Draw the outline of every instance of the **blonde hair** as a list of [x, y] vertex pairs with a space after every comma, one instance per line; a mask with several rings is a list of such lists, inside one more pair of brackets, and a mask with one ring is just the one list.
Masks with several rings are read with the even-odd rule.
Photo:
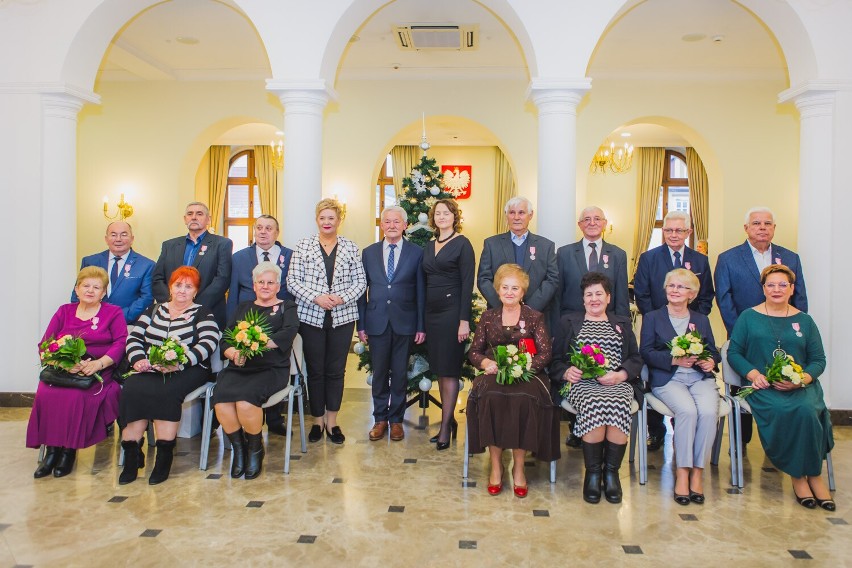
[[95, 266], [86, 266], [79, 271], [76, 281], [75, 287], [79, 286], [83, 280], [90, 279], [99, 279], [105, 291], [107, 289], [109, 282], [109, 278], [107, 272], [103, 268]]
[[700, 289], [700, 283], [698, 278], [692, 271], [682, 268], [677, 268], [667, 273], [665, 278], [663, 288], [667, 287], [671, 280], [675, 279], [686, 285], [693, 292], [698, 293]]
[[343, 207], [341, 203], [337, 200], [333, 198], [323, 198], [316, 206], [315, 216], [318, 218], [321, 212], [328, 209], [333, 210], [337, 214], [338, 218], [342, 220], [344, 216]]
[[509, 277], [513, 277], [519, 280], [524, 293], [525, 295], [529, 287], [529, 275], [524, 271], [522, 267], [517, 264], [512, 263], [508, 263], [500, 266], [497, 270], [494, 276], [494, 285], [495, 291], [499, 291], [499, 288], [503, 280]]

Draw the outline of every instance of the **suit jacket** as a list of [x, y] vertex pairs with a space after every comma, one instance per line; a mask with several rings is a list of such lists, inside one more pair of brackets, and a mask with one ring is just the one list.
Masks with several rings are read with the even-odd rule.
[[358, 331], [364, 331], [369, 335], [383, 334], [389, 325], [394, 334], [409, 335], [424, 331], [425, 297], [425, 280], [422, 267], [423, 249], [407, 241], [403, 244], [392, 281], [388, 281], [383, 254], [383, 240], [364, 248], [362, 255], [362, 260], [367, 282], [367, 292], [358, 299]]
[[[248, 301], [253, 301], [257, 298], [253, 288], [252, 271], [258, 264], [256, 243], [233, 254], [230, 284], [226, 305], [227, 316], [229, 321], [236, 310], [239, 304]], [[294, 300], [293, 296], [287, 291], [286, 280], [290, 262], [293, 251], [276, 241], [277, 245], [282, 248], [278, 259], [270, 259], [280, 267], [282, 272], [281, 287], [277, 297], [283, 300]]]
[[[679, 368], [672, 364], [672, 356], [666, 343], [671, 341], [678, 335], [670, 321], [667, 306], [644, 314], [641, 332], [640, 352], [645, 363], [648, 367], [651, 388], [662, 386], [669, 382]], [[721, 363], [721, 357], [716, 347], [710, 323], [706, 315], [690, 310], [690, 319], [689, 324], [694, 325], [695, 329], [705, 340], [707, 349], [716, 364]], [[691, 368], [703, 373], [706, 378], [714, 377], [713, 372], [704, 372], [697, 364]]]
[[[555, 245], [552, 241], [530, 232], [527, 237], [527, 245], [536, 252], [533, 256], [532, 249], [525, 257], [522, 266], [529, 276], [529, 287], [524, 299], [524, 303], [534, 309], [547, 315], [559, 288], [559, 273], [556, 261]], [[494, 275], [499, 267], [508, 263], [515, 263], [515, 247], [510, 238], [511, 233], [507, 232], [487, 238], [484, 243], [483, 251], [480, 257], [477, 279], [477, 285], [480, 293], [486, 298], [489, 309], [503, 306], [494, 287]]]
[[[583, 294], [580, 288], [580, 282], [583, 276], [588, 272], [586, 255], [582, 240], [559, 248], [557, 252], [557, 263], [560, 275], [561, 293], [558, 298], [560, 314], [584, 311]], [[612, 288], [611, 301], [606, 312], [626, 317], [630, 317], [627, 277], [627, 256], [625, 251], [615, 245], [602, 241], [597, 272], [604, 274], [609, 278]]]
[[[664, 244], [640, 255], [634, 281], [634, 290], [637, 307], [642, 315], [667, 305], [667, 300], [664, 288], [665, 275], [674, 268], [668, 246]], [[690, 270], [696, 275], [700, 283], [700, 289], [695, 300], [689, 304], [689, 309], [707, 315], [711, 312], [714, 295], [714, 287], [708, 257], [688, 247], [684, 247], [684, 252], [682, 260], [683, 268]]]
[[[230, 239], [207, 232], [203, 239], [201, 247], [192, 264], [199, 271], [201, 279], [200, 288], [194, 301], [208, 308], [213, 312], [217, 325], [223, 330], [226, 320], [225, 296], [231, 279], [233, 244]], [[173, 271], [184, 264], [183, 260], [186, 244], [186, 235], [164, 241], [153, 275], [153, 297], [159, 302], [166, 302], [169, 297], [168, 281]]]
[[[130, 249], [123, 268], [109, 295], [104, 301], [122, 308], [125, 320], [129, 323], [134, 322], [145, 309], [153, 303], [152, 286], [152, 276], [155, 265], [154, 261]], [[106, 250], [102, 252], [84, 257], [81, 263], [81, 269], [88, 266], [96, 266], [108, 271], [110, 251]], [[72, 290], [71, 302], [79, 302], [76, 293]]]
[[[717, 304], [729, 337], [738, 317], [742, 312], [763, 302], [765, 298], [760, 280], [760, 275], [750, 247], [747, 241], [726, 251], [719, 255], [715, 272]], [[790, 303], [800, 311], [807, 312], [808, 306], [805, 284], [799, 255], [781, 246], [771, 244], [771, 253], [773, 262], [783, 264], [792, 270], [796, 275], [795, 290]]]

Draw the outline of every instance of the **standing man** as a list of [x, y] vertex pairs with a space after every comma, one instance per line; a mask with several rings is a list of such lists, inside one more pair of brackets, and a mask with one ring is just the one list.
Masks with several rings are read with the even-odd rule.
[[579, 214], [578, 225], [584, 237], [578, 242], [560, 247], [557, 252], [557, 262], [561, 284], [561, 291], [559, 304], [560, 316], [570, 312], [580, 312], [584, 311], [583, 298], [580, 282], [582, 276], [588, 272], [597, 272], [605, 275], [609, 278], [612, 289], [612, 300], [607, 308], [607, 312], [626, 317], [630, 317], [627, 277], [627, 256], [624, 250], [603, 240], [608, 220], [600, 207], [592, 206], [586, 208]]
[[[252, 274], [253, 269], [261, 262], [267, 261], [275, 263], [282, 271], [281, 282], [285, 284], [292, 253], [291, 249], [282, 246], [277, 240], [279, 233], [279, 223], [272, 215], [262, 215], [256, 219], [254, 230], [254, 244], [233, 254], [230, 284], [226, 306], [227, 320], [230, 320], [240, 303], [256, 299]], [[285, 436], [287, 431], [282, 414], [284, 402], [265, 408], [265, 414], [268, 432]], [[286, 289], [286, 285], [282, 285], [277, 295], [280, 300], [295, 299]]]
[[221, 331], [225, 329], [226, 317], [225, 295], [229, 286], [231, 275], [233, 245], [231, 240], [208, 232], [210, 221], [209, 209], [204, 203], [192, 202], [186, 206], [184, 220], [189, 234], [165, 241], [155, 267], [153, 277], [153, 297], [159, 302], [166, 302], [169, 298], [168, 281], [173, 271], [180, 266], [193, 266], [200, 272], [201, 284], [194, 302], [210, 308]]
[[520, 265], [529, 276], [529, 293], [524, 299], [524, 303], [534, 309], [545, 314], [545, 321], [549, 323], [558, 319], [554, 312], [554, 301], [559, 289], [559, 276], [554, 243], [548, 239], [530, 232], [528, 226], [534, 214], [531, 202], [526, 197], [514, 197], [507, 202], [504, 208], [510, 231], [486, 238], [479, 262], [477, 284], [479, 291], [487, 300], [488, 308], [494, 308], [502, 305], [494, 287], [494, 274], [501, 265], [511, 263]]
[[[693, 271], [700, 283], [699, 295], [689, 304], [688, 308], [708, 316], [711, 310], [714, 294], [712, 277], [708, 257], [684, 245], [691, 234], [691, 219], [687, 213], [680, 211], [671, 211], [665, 217], [662, 229], [664, 244], [641, 254], [635, 275], [634, 288], [637, 307], [642, 315], [666, 305], [667, 301], [664, 286], [666, 274], [677, 267]], [[661, 413], [648, 409], [648, 428], [649, 432], [648, 449], [654, 451], [660, 448], [664, 442], [666, 430]]]
[[[729, 337], [738, 318], [742, 312], [763, 302], [765, 298], [760, 280], [761, 271], [771, 264], [783, 264], [792, 270], [796, 277], [794, 293], [789, 303], [801, 311], [807, 312], [808, 306], [805, 284], [800, 259], [796, 253], [773, 243], [775, 228], [774, 216], [771, 210], [765, 207], [755, 207], [746, 212], [744, 229], [747, 237], [745, 242], [724, 252], [719, 255], [715, 272], [717, 304]], [[744, 445], [750, 441], [752, 434], [752, 418], [749, 413], [742, 417], [742, 440]]]
[[[109, 224], [106, 229], [105, 240], [108, 250], [82, 258], [81, 269], [87, 266], [95, 266], [103, 268], [110, 277], [105, 301], [122, 308], [126, 322], [131, 324], [153, 302], [152, 287], [152, 276], [155, 265], [154, 261], [135, 252], [132, 248], [134, 237], [131, 226], [126, 221], [117, 221]], [[72, 291], [71, 302], [78, 302], [77, 294]]]
[[405, 439], [402, 423], [405, 410], [408, 361], [412, 343], [421, 344], [425, 339], [424, 313], [425, 309], [425, 282], [422, 266], [423, 249], [404, 240], [402, 236], [407, 226], [407, 214], [400, 206], [388, 206], [381, 212], [381, 224], [385, 239], [363, 249], [362, 260], [367, 281], [367, 292], [358, 299], [357, 334], [362, 342], [369, 343], [373, 375], [372, 388], [375, 424], [368, 434], [371, 441], [382, 440], [390, 425], [390, 440], [397, 441]]

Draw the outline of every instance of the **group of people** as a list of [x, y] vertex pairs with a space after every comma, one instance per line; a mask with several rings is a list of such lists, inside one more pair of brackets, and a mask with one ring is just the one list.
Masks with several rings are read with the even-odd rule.
[[[338, 422], [347, 356], [354, 332], [370, 347], [374, 422], [369, 440], [402, 440], [409, 355], [412, 345], [426, 342], [431, 373], [438, 379], [442, 405], [441, 429], [431, 440], [439, 451], [448, 448], [458, 429], [454, 415], [464, 357], [483, 372], [473, 382], [467, 405], [470, 451], [489, 451], [492, 465], [488, 490], [493, 496], [503, 491], [503, 449], [513, 450], [512, 489], [519, 498], [528, 495], [523, 454], [548, 461], [560, 458], [558, 392], [569, 384], [567, 400], [576, 413], [567, 444], [582, 446], [586, 472], [582, 494], [587, 502], [621, 502], [619, 472], [629, 435], [631, 403], [643, 396], [640, 371], [647, 364], [651, 391], [673, 411], [676, 454], [675, 500], [681, 505], [704, 502], [702, 473], [715, 433], [719, 399], [714, 372], [720, 359], [708, 318], [715, 297], [730, 337], [730, 364], [757, 389], [749, 398], [767, 456], [792, 477], [797, 497], [804, 506], [835, 507], [820, 477], [822, 460], [832, 446], [831, 427], [817, 379], [826, 365], [818, 330], [806, 313], [807, 299], [798, 256], [772, 243], [775, 225], [771, 211], [759, 207], [746, 213], [746, 242], [719, 255], [714, 285], [707, 256], [687, 246], [692, 227], [687, 213], [669, 212], [662, 225], [664, 244], [640, 255], [633, 285], [636, 306], [643, 317], [640, 349], [632, 328], [626, 252], [603, 240], [608, 222], [600, 207], [586, 207], [577, 219], [583, 238], [562, 248], [527, 229], [534, 213], [529, 199], [517, 196], [504, 205], [509, 231], [486, 239], [477, 270], [473, 246], [461, 232], [461, 213], [454, 199], [437, 199], [428, 216], [435, 237], [423, 249], [406, 240], [407, 214], [400, 206], [387, 206], [380, 215], [384, 239], [362, 250], [338, 234], [344, 210], [335, 199], [323, 199], [316, 206], [317, 235], [300, 240], [292, 252], [277, 241], [278, 221], [266, 215], [257, 220], [254, 244], [231, 256], [232, 242], [209, 232], [210, 215], [203, 203], [191, 203], [184, 213], [188, 234], [165, 242], [156, 264], [133, 252], [130, 226], [120, 221], [107, 227], [108, 251], [84, 259], [73, 303], [60, 307], [44, 337], [73, 332], [86, 338], [89, 355], [74, 372], [103, 374], [105, 387], [97, 393], [39, 385], [27, 436], [27, 446], [47, 445], [47, 453], [35, 476], [68, 474], [74, 450], [103, 440], [107, 425], [119, 417], [126, 463], [119, 482], [132, 482], [143, 463], [141, 436], [151, 419], [157, 432], [157, 457], [149, 484], [167, 479], [183, 397], [211, 377], [211, 361], [217, 349], [230, 364], [218, 374], [214, 395], [216, 414], [235, 450], [230, 475], [257, 477], [263, 457], [261, 406], [288, 381], [290, 348], [297, 331], [303, 339], [312, 424], [308, 439], [342, 444], [346, 440]], [[260, 310], [275, 322], [269, 352], [248, 361], [220, 337], [251, 309]], [[774, 350], [784, 349], [804, 367], [804, 381], [793, 390], [786, 383], [768, 383], [763, 374]], [[529, 381], [501, 382], [495, 346], [519, 345], [529, 355]], [[570, 353], [582, 344], [597, 344], [605, 356], [605, 371], [595, 380], [584, 380]], [[146, 349], [175, 335], [188, 347], [184, 365], [151, 365]], [[710, 358], [672, 356], [667, 342], [691, 330], [700, 333]], [[488, 303], [467, 353], [474, 283]], [[649, 417], [649, 449], [658, 448], [666, 432], [661, 418]], [[124, 356], [134, 371], [119, 390], [111, 371]], [[798, 426], [793, 431], [771, 426], [780, 417]], [[51, 412], [56, 404], [64, 405], [65, 414]]]

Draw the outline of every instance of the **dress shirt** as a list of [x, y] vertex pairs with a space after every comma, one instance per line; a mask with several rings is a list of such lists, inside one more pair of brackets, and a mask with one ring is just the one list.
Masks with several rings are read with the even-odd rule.
[[[118, 270], [119, 278], [130, 252], [129, 250], [123, 254], [118, 262]], [[111, 274], [112, 268], [115, 263], [114, 258], [119, 255], [114, 254], [110, 250], [109, 255], [109, 259], [107, 269], [107, 275]], [[107, 289], [107, 297], [111, 294], [112, 290], [112, 282], [109, 282]]]
[[529, 234], [529, 230], [522, 235], [518, 236], [514, 233], [510, 231], [510, 237], [512, 242], [517, 246], [522, 246], [525, 242]]
[[194, 243], [188, 233], [186, 239], [186, 245], [183, 262], [187, 266], [192, 266], [195, 259], [201, 247], [201, 244], [207, 234], [206, 230], [200, 234]]
[[591, 243], [595, 243], [596, 247], [596, 252], [598, 256], [598, 265], [601, 266], [604, 264], [604, 260], [602, 258], [602, 238], [595, 241], [590, 241], [584, 237], [582, 240], [585, 259], [586, 260], [587, 270], [589, 263], [589, 257], [593, 249], [588, 245]]
[[672, 261], [672, 264], [674, 267], [676, 260], [674, 256], [675, 251], [680, 253], [681, 268], [685, 268], [685, 262], [684, 258], [685, 250], [685, 245], [680, 248], [680, 249], [676, 251], [670, 247], [667, 247], [669, 251], [670, 257]]
[[256, 246], [256, 251], [257, 255], [258, 263], [264, 262], [263, 253], [268, 252], [269, 254], [269, 261], [275, 263], [273, 264], [279, 265], [279, 257], [281, 253], [281, 247], [274, 243], [268, 250], [268, 251], [264, 251], [260, 246]]
[[[390, 251], [390, 243], [388, 243], [387, 239], [383, 239], [383, 265], [387, 273], [388, 259]], [[394, 260], [394, 270], [396, 271], [399, 263], [400, 255], [404, 240], [406, 239], [402, 238], [396, 243], [395, 255]]]
[[765, 268], [773, 263], [772, 258], [771, 244], [767, 247], [766, 251], [762, 253], [759, 251], [747, 240], [748, 245], [750, 248], [758, 270], [758, 273], [762, 273]]

